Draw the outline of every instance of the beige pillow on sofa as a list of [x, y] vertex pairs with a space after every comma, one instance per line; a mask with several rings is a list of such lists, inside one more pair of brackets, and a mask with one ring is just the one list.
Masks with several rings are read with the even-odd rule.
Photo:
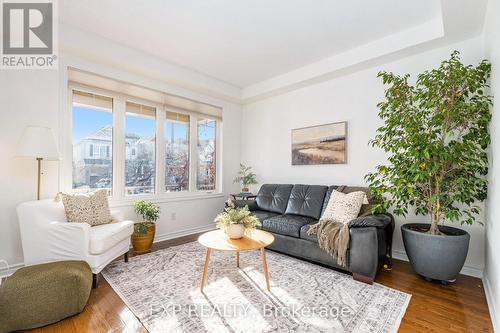
[[113, 220], [109, 209], [107, 190], [103, 189], [93, 193], [85, 194], [68, 194], [60, 193], [65, 210], [66, 216], [68, 222], [86, 223], [93, 226], [110, 223]]
[[320, 219], [321, 222], [323, 220], [344, 223], [347, 223], [354, 219], [358, 217], [361, 207], [366, 200], [366, 196], [365, 192], [361, 191], [357, 191], [346, 194], [335, 190], [333, 190], [326, 208], [323, 214]]

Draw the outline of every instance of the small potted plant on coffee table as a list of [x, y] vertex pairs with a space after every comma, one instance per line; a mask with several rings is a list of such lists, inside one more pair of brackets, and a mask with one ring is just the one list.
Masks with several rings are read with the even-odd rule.
[[142, 216], [142, 221], [134, 224], [134, 232], [132, 236], [132, 243], [135, 254], [141, 254], [150, 252], [151, 247], [154, 239], [155, 233], [155, 222], [159, 219], [160, 210], [158, 206], [150, 202], [147, 202], [143, 200], [138, 200], [134, 202], [134, 209], [136, 214]]
[[215, 221], [217, 224], [217, 228], [221, 229], [227, 234], [229, 238], [234, 239], [238, 239], [243, 237], [244, 233], [248, 230], [252, 230], [261, 224], [258, 218], [252, 215], [247, 206], [241, 207], [236, 207], [232, 201], [228, 199], [227, 206], [223, 212], [216, 217]]

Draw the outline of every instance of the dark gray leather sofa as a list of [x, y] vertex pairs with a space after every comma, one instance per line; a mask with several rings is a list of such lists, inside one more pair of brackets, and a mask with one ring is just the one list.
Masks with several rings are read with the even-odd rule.
[[269, 249], [346, 271], [351, 272], [354, 279], [368, 283], [372, 283], [380, 267], [391, 258], [392, 237], [394, 228], [394, 218], [389, 214], [373, 215], [369, 213], [353, 220], [349, 223], [350, 235], [350, 240], [346, 267], [339, 266], [336, 259], [319, 247], [316, 235], [308, 235], [307, 231], [310, 224], [317, 223], [329, 200], [332, 190], [338, 188], [338, 186], [275, 184], [264, 184], [260, 189], [255, 201], [238, 200], [234, 202], [239, 207], [247, 205], [254, 215], [262, 221], [262, 229], [271, 232], [275, 237], [275, 242], [269, 246]]

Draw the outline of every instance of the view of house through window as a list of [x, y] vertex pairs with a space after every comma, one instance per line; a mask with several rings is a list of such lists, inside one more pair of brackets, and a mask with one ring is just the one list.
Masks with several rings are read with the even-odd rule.
[[72, 118], [73, 155], [72, 168], [72, 190], [85, 192], [91, 190], [99, 189], [103, 188], [111, 190], [112, 186], [112, 162], [113, 104], [112, 98], [78, 91], [73, 91]]
[[197, 190], [216, 190], [216, 121], [211, 119], [199, 119], [197, 125], [198, 143], [197, 147], [198, 155], [197, 184]]
[[190, 118], [188, 115], [167, 111], [164, 131], [165, 137], [165, 191], [170, 192], [185, 191], [189, 190], [189, 149], [190, 145], [189, 140]]
[[126, 119], [125, 124], [126, 128], [125, 135], [125, 190], [127, 195], [134, 194], [149, 194], [154, 193], [155, 183], [155, 157], [156, 109], [153, 107], [127, 102], [126, 105]]

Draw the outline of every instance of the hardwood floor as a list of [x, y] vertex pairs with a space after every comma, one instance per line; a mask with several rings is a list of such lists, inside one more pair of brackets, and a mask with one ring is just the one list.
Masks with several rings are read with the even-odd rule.
[[411, 300], [401, 324], [399, 332], [493, 332], [482, 281], [478, 278], [462, 275], [457, 278], [456, 282], [446, 285], [428, 281], [414, 274], [409, 263], [402, 261], [394, 260], [392, 271], [381, 271], [376, 278], [377, 283], [412, 294]]
[[[392, 271], [381, 271], [375, 281], [386, 286], [413, 294], [411, 300], [401, 324], [399, 332], [493, 332], [492, 324], [490, 319], [482, 282], [480, 279], [462, 275], [458, 277], [455, 283], [444, 285], [437, 283], [428, 282], [413, 273], [410, 265], [406, 262], [394, 260]], [[147, 332], [140, 322], [112, 289], [106, 280], [101, 278], [98, 288], [92, 290], [88, 304], [84, 311], [80, 314], [51, 325], [30, 331], [37, 332]], [[153, 251], [189, 242], [197, 239], [198, 235], [192, 235], [154, 244]]]

